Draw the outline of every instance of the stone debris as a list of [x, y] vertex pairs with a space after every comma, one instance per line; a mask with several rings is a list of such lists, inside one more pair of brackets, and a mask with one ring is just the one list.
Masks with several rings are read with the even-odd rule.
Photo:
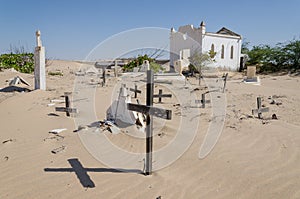
[[57, 134], [51, 137], [45, 138], [44, 141], [50, 140], [54, 140], [59, 141], [64, 139], [64, 136], [62, 136]]
[[15, 142], [17, 140], [13, 139], [9, 139], [4, 141], [1, 143], [3, 144], [11, 142]]
[[121, 133], [121, 129], [115, 125], [112, 121], [106, 120], [104, 121], [100, 121], [100, 128], [103, 130], [107, 130], [113, 134], [117, 134]]
[[79, 128], [73, 131], [74, 133], [78, 132], [82, 130], [88, 130], [89, 127], [85, 125], [80, 125], [77, 127]]
[[22, 83], [28, 86], [31, 86], [26, 80], [19, 76], [14, 77], [11, 81], [10, 80], [9, 86], [12, 86]]
[[60, 133], [63, 131], [68, 130], [65, 128], [61, 128], [63, 129], [54, 129], [49, 131], [49, 133], [55, 134], [59, 134]]
[[51, 153], [56, 154], [65, 150], [66, 146], [62, 146], [58, 148], [52, 150]]
[[66, 100], [58, 99], [54, 99], [49, 102], [54, 103], [64, 103], [65, 101]]
[[277, 115], [275, 114], [273, 114], [272, 117], [273, 120], [278, 120]]

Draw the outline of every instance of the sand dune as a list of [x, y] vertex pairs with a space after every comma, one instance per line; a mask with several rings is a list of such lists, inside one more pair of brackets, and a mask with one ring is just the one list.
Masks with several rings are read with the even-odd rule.
[[[55, 106], [64, 106], [64, 103], [57, 103], [53, 106], [47, 106], [54, 99], [62, 99], [63, 92], [77, 90], [74, 86], [75, 72], [82, 68], [90, 67], [77, 62], [59, 61], [53, 61], [46, 71], [61, 71], [63, 76], [47, 76], [47, 91], [34, 91], [26, 93], [0, 93], [0, 198], [156, 198], [160, 196], [164, 198], [300, 198], [300, 174], [300, 118], [299, 114], [300, 100], [299, 88], [300, 84], [300, 77], [280, 76], [261, 76], [261, 86], [256, 86], [242, 83], [242, 75], [237, 73], [230, 73], [227, 85], [226, 98], [227, 102], [224, 128], [217, 143], [211, 152], [203, 159], [198, 158], [200, 147], [203, 142], [208, 130], [212, 115], [212, 108], [210, 103], [206, 109], [186, 107], [192, 98], [200, 98], [200, 94], [208, 90], [203, 88], [190, 94], [182, 94], [165, 100], [162, 106], [173, 110], [173, 120], [167, 121], [155, 120], [156, 130], [154, 138], [154, 150], [162, 149], [173, 141], [178, 135], [177, 130], [186, 121], [197, 124], [197, 128], [186, 128], [182, 138], [193, 138], [191, 144], [183, 154], [171, 164], [164, 168], [156, 171], [150, 176], [145, 176], [139, 173], [142, 168], [143, 162], [137, 162], [138, 168], [127, 169], [125, 173], [109, 167], [104, 162], [100, 162], [85, 148], [80, 139], [84, 131], [74, 132], [78, 127], [78, 123], [72, 118], [66, 117], [64, 113], [55, 112]], [[95, 86], [95, 117], [99, 120], [105, 119], [105, 113], [118, 89], [118, 85], [124, 82], [121, 77], [117, 79], [111, 77], [106, 87]], [[135, 137], [139, 134], [138, 130], [113, 135], [108, 132], [94, 132], [104, 136], [119, 148], [134, 153], [143, 152], [145, 145], [143, 137]], [[7, 80], [20, 74], [31, 86], [19, 85], [33, 90], [33, 76], [9, 71], [0, 72], [0, 87], [4, 89], [8, 84]], [[271, 110], [267, 113], [263, 113], [263, 121], [251, 115], [251, 110], [256, 108], [256, 99], [259, 95], [263, 98], [263, 104]], [[186, 89], [189, 93], [197, 87], [198, 80], [190, 79], [190, 88]], [[57, 135], [48, 133], [51, 129], [67, 128]], [[172, 86], [184, 93], [184, 85], [175, 82]], [[159, 86], [168, 92], [174, 92], [170, 86], [162, 84]], [[154, 165], [160, 164], [161, 156], [154, 156]], [[89, 77], [86, 81], [98, 81], [98, 77]], [[276, 114], [279, 120], [271, 120], [272, 114]], [[271, 98], [280, 104], [270, 104]], [[145, 103], [145, 98], [140, 97], [141, 103]], [[81, 101], [86, 101], [85, 96], [81, 96]], [[180, 103], [180, 108], [172, 105]], [[196, 132], [194, 137], [188, 133]], [[181, 98], [188, 100], [179, 102]], [[57, 149], [57, 153], [50, 152]], [[83, 114], [85, 110], [80, 110]]]

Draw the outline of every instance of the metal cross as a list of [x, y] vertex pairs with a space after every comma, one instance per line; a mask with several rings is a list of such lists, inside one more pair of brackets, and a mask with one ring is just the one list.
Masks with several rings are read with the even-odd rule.
[[145, 175], [151, 175], [152, 171], [152, 162], [153, 140], [153, 116], [169, 120], [171, 120], [172, 111], [153, 107], [153, 101], [154, 81], [153, 70], [148, 70], [147, 73], [147, 82], [146, 101], [146, 105], [134, 104], [129, 103], [127, 104], [128, 108], [128, 110], [134, 111], [142, 113], [146, 115], [146, 163], [145, 161], [146, 166]]
[[135, 88], [133, 89], [134, 88], [130, 88], [130, 91], [134, 92], [135, 94], [134, 98], [137, 98], [137, 93], [141, 94], [141, 90], [139, 90], [138, 91], [137, 86], [135, 83]]
[[155, 95], [153, 95], [153, 98], [159, 98], [159, 101], [157, 102], [162, 103], [162, 98], [165, 97], [171, 98], [172, 96], [172, 94], [163, 94], [162, 89], [159, 89], [159, 93]]
[[65, 101], [65, 107], [56, 107], [55, 110], [59, 112], [66, 112], [66, 115], [69, 116], [70, 116], [70, 113], [78, 113], [77, 109], [75, 108], [70, 108], [71, 106], [71, 102], [70, 97], [72, 93], [70, 92], [66, 92], [64, 93]]
[[261, 101], [261, 97], [257, 97], [257, 109], [253, 109], [252, 112], [253, 116], [256, 112], [258, 114], [258, 118], [261, 119], [262, 119], [262, 113], [265, 112], [269, 112], [269, 108], [268, 107], [262, 108]]

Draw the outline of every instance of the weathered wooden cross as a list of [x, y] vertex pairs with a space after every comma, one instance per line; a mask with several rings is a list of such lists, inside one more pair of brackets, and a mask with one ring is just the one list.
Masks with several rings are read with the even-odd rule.
[[171, 120], [172, 111], [159, 108], [153, 107], [153, 101], [154, 81], [153, 70], [148, 70], [147, 73], [147, 80], [146, 101], [146, 105], [144, 105], [128, 103], [128, 110], [134, 111], [142, 113], [146, 115], [146, 160], [145, 162], [146, 166], [145, 171], [145, 175], [151, 175], [152, 171], [152, 162], [153, 140], [153, 116], [169, 120]]
[[223, 89], [223, 94], [225, 91], [226, 86], [228, 75], [228, 73], [227, 73], [223, 75], [224, 84]]
[[159, 98], [159, 99], [158, 103], [162, 103], [162, 98], [166, 97], [171, 98], [172, 96], [172, 94], [163, 94], [162, 89], [159, 89], [159, 93], [154, 95], [153, 94], [153, 98]]
[[200, 103], [202, 104], [202, 108], [205, 108], [205, 104], [208, 103], [210, 103], [210, 100], [206, 100], [205, 97], [206, 92], [205, 94], [204, 92], [201, 96], [201, 100], [195, 100], [196, 105], [197, 104], [201, 104]]
[[252, 112], [253, 115], [257, 113], [258, 114], [258, 118], [261, 119], [262, 119], [262, 113], [265, 112], [269, 112], [269, 108], [268, 107], [262, 108], [261, 99], [261, 97], [257, 97], [257, 109], [253, 109]]
[[130, 91], [134, 92], [135, 94], [134, 98], [137, 98], [137, 93], [141, 94], [141, 90], [138, 90], [137, 86], [135, 83], [135, 88], [133, 89], [134, 88], [130, 88]]
[[66, 115], [69, 116], [70, 116], [70, 113], [76, 113], [78, 112], [77, 109], [73, 108], [69, 108], [71, 107], [71, 102], [70, 97], [71, 99], [72, 92], [66, 92], [64, 93], [65, 101], [65, 107], [56, 107], [55, 110], [61, 112], [66, 112]]

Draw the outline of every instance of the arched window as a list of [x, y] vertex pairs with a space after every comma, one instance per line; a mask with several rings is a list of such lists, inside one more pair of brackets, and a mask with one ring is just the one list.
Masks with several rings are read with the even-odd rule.
[[211, 58], [214, 58], [216, 53], [215, 52], [215, 47], [213, 43], [211, 46], [211, 49], [209, 53]]
[[222, 45], [221, 54], [221, 59], [224, 59], [225, 49], [224, 45]]
[[232, 45], [231, 47], [230, 58], [233, 59], [233, 58], [234, 54], [233, 56], [234, 51], [234, 47]]

